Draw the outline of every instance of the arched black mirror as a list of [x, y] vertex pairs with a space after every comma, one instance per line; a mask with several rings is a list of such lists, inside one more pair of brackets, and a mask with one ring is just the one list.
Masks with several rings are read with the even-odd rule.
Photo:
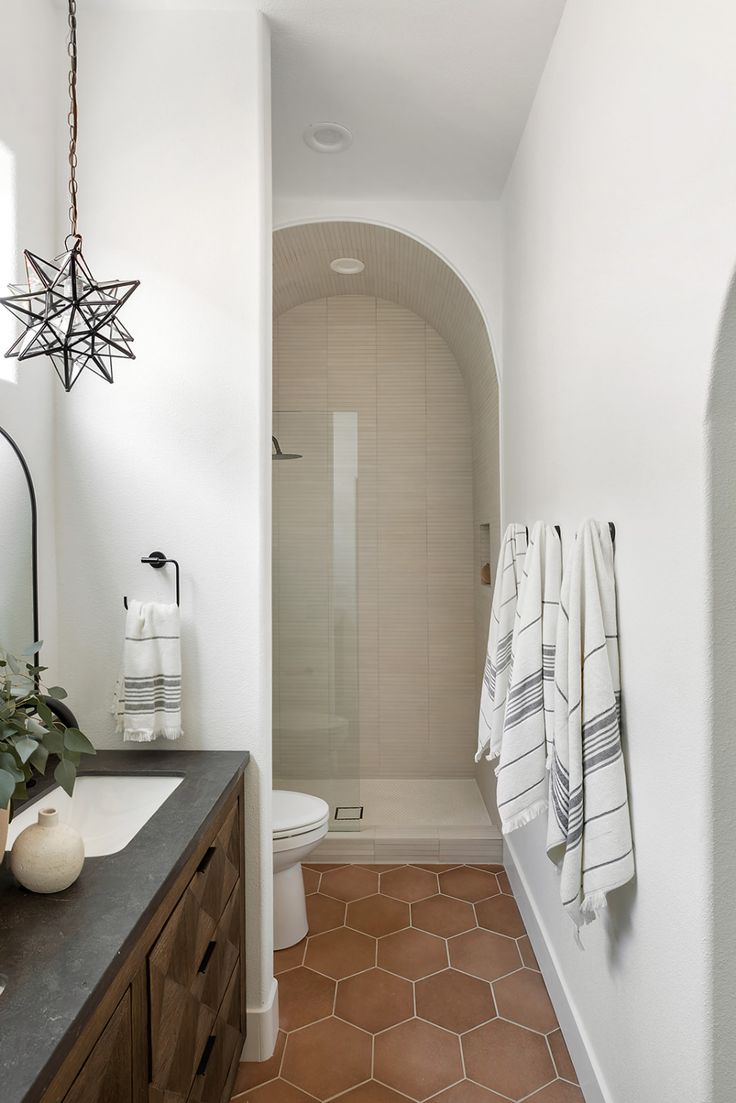
[[12, 653], [20, 654], [39, 638], [37, 546], [37, 508], [34, 486], [28, 465], [19, 447], [10, 435], [0, 426], [0, 645]]

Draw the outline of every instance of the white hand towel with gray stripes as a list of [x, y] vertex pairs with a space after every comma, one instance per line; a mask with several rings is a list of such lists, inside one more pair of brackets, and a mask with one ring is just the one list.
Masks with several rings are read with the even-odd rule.
[[161, 737], [171, 740], [181, 737], [181, 680], [180, 613], [177, 604], [144, 603], [130, 598], [126, 619], [122, 675], [116, 687], [114, 710], [117, 721], [117, 730], [126, 741], [149, 742]]
[[526, 528], [512, 523], [507, 528], [502, 542], [496, 574], [490, 621], [488, 646], [481, 694], [477, 751], [475, 757], [476, 763], [485, 755], [489, 761], [500, 755], [506, 695], [511, 659], [511, 651], [519, 584], [523, 568], [526, 549]]
[[551, 768], [547, 847], [550, 858], [560, 864], [562, 904], [578, 926], [593, 920], [606, 905], [608, 893], [629, 881], [635, 872], [626, 778], [620, 734], [620, 686], [613, 546], [608, 526], [588, 519], [578, 531], [570, 565], [563, 578], [556, 647], [554, 755]]
[[551, 757], [554, 723], [554, 658], [561, 579], [561, 549], [559, 536], [553, 528], [538, 521], [532, 529], [519, 591], [500, 759], [497, 769], [497, 801], [503, 833], [508, 833], [524, 825], [546, 811], [548, 806], [548, 761]]

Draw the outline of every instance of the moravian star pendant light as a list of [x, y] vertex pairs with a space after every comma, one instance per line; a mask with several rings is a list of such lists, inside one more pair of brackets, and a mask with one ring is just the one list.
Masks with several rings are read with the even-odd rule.
[[139, 285], [136, 280], [98, 282], [93, 276], [82, 254], [82, 239], [77, 230], [78, 219], [76, 170], [77, 166], [77, 37], [76, 0], [68, 0], [69, 44], [69, 158], [70, 232], [65, 241], [65, 252], [51, 261], [44, 260], [29, 251], [25, 251], [26, 283], [10, 286], [11, 296], [0, 299], [1, 303], [23, 323], [25, 330], [4, 355], [23, 360], [45, 355], [50, 357], [66, 391], [70, 390], [85, 368], [113, 383], [113, 358], [133, 359], [132, 337], [119, 319], [119, 311]]

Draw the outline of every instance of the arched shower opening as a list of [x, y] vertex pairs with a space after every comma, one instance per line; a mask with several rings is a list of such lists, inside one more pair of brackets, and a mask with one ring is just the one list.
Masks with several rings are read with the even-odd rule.
[[[498, 387], [488, 332], [478, 305], [456, 272], [432, 250], [400, 231], [362, 222], [332, 221], [291, 226], [274, 232], [273, 458], [293, 456], [293, 462], [273, 463], [274, 786], [322, 795], [331, 806], [331, 834], [318, 855], [381, 861], [390, 855], [427, 860], [488, 860], [488, 838], [498, 836], [488, 814], [492, 794], [477, 787], [474, 760], [478, 699], [490, 613], [490, 551], [499, 545]], [[347, 276], [330, 268], [338, 258], [358, 258], [365, 268]]]

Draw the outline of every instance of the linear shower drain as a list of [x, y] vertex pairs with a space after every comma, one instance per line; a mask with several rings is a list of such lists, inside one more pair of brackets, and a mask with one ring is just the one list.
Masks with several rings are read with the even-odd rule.
[[335, 810], [335, 820], [361, 820], [363, 816], [364, 806], [337, 806]]

